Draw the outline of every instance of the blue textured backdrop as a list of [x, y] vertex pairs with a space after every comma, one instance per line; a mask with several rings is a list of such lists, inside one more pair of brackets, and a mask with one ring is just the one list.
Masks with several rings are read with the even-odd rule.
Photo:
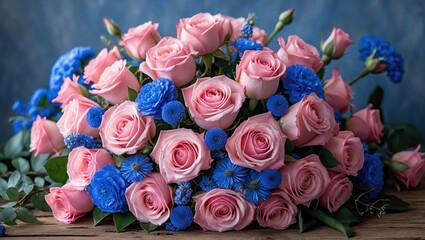
[[[189, 17], [199, 12], [220, 13], [237, 17], [246, 16], [250, 12], [255, 12], [258, 18], [257, 25], [270, 33], [273, 29], [277, 18], [281, 11], [292, 7], [296, 8], [295, 21], [280, 34], [285, 37], [290, 34], [297, 34], [307, 42], [319, 47], [322, 34], [326, 37], [336, 25], [350, 34], [355, 45], [363, 35], [378, 35], [392, 43], [404, 55], [406, 71], [403, 83], [394, 85], [384, 76], [371, 76], [355, 85], [354, 90], [356, 94], [354, 102], [358, 108], [364, 108], [368, 95], [378, 83], [385, 89], [384, 109], [386, 120], [407, 120], [417, 125], [425, 136], [425, 96], [422, 92], [425, 88], [425, 51], [424, 45], [425, 1], [373, 0], [340, 1], [336, 0], [310, 1], [286, 1], [213, 0], [205, 1], [195, 0], [173, 1], [159, 0], [153, 1], [125, 0], [127, 1], [85, 0], [64, 1], [48, 0], [42, 1], [24, 0], [12, 1], [0, 0], [0, 105], [0, 124], [1, 128], [0, 143], [12, 135], [12, 129], [7, 119], [13, 115], [10, 109], [14, 99], [28, 101], [32, 92], [39, 87], [47, 87], [51, 67], [57, 57], [77, 45], [91, 46], [98, 50], [104, 47], [98, 37], [102, 34], [106, 34], [102, 21], [103, 16], [109, 17], [120, 23], [124, 32], [129, 28], [143, 23], [149, 20], [160, 23], [159, 31], [162, 36], [171, 35], [176, 36], [175, 25], [181, 17]], [[355, 76], [361, 68], [356, 46], [350, 47], [346, 57], [331, 64], [340, 67], [343, 77], [347, 80]], [[270, 46], [276, 50], [278, 46], [276, 41]], [[328, 70], [326, 77], [330, 75]]]

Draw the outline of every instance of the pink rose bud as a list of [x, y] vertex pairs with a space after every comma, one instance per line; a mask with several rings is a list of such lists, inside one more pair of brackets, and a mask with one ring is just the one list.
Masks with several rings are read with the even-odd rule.
[[330, 171], [329, 174], [331, 180], [325, 191], [321, 196], [319, 200], [321, 206], [329, 210], [329, 212], [336, 212], [344, 203], [348, 201], [352, 193], [353, 185], [351, 181], [342, 173], [337, 173]]
[[203, 170], [209, 169], [213, 160], [210, 155], [210, 151], [205, 144], [203, 134], [199, 134], [190, 129], [180, 128], [180, 129], [161, 131], [157, 141], [153, 150], [151, 156], [159, 166], [160, 172], [168, 184], [169, 183], [174, 183], [190, 181], [198, 176], [200, 171]]
[[256, 219], [261, 227], [269, 227], [269, 228], [282, 230], [287, 228], [296, 222], [296, 218], [298, 211], [297, 207], [286, 193], [281, 190], [274, 190], [271, 194], [267, 200], [260, 203], [257, 208], [256, 213]]
[[326, 102], [328, 102], [331, 107], [337, 110], [342, 114], [346, 112], [350, 108], [355, 107], [350, 102], [353, 98], [353, 93], [351, 88], [341, 77], [339, 69], [335, 67], [332, 70], [332, 77], [326, 81], [326, 83], [324, 87]]
[[295, 11], [295, 9], [293, 8], [290, 9], [283, 12], [279, 15], [278, 21], [275, 27], [274, 31], [278, 32], [282, 30], [284, 26], [289, 24], [292, 23], [293, 19], [293, 14]]
[[[392, 161], [400, 162], [406, 164], [408, 168], [404, 170], [395, 171], [394, 174], [395, 178], [407, 188], [414, 187], [418, 186], [420, 182], [425, 171], [425, 153], [419, 152], [421, 147], [420, 145], [413, 151], [404, 151], [396, 153], [392, 158]], [[399, 184], [396, 184], [397, 189], [400, 190]]]
[[134, 28], [130, 28], [127, 33], [123, 34], [121, 44], [129, 55], [135, 59], [142, 60], [146, 58], [146, 54], [148, 50], [154, 46], [160, 41], [161, 37], [157, 30], [159, 25], [158, 23], [153, 23], [150, 21], [145, 23]]
[[103, 18], [103, 21], [105, 25], [105, 27], [110, 35], [115, 36], [121, 36], [121, 31], [119, 26], [114, 20], [106, 18]]
[[194, 78], [196, 70], [196, 65], [192, 54], [196, 54], [196, 52], [192, 52], [186, 47], [183, 44], [180, 40], [170, 37], [164, 37], [158, 44], [150, 49], [149, 50], [146, 55], [146, 61], [140, 64], [140, 71], [154, 79], [163, 78], [169, 79], [175, 83], [176, 87], [180, 87], [190, 82]]
[[380, 116], [380, 109], [372, 109], [372, 104], [369, 104], [367, 107], [351, 115], [347, 120], [346, 124], [346, 128], [354, 133], [358, 137], [362, 140], [367, 141], [373, 141], [379, 143], [381, 142], [380, 139], [383, 134], [384, 127], [381, 121]]
[[247, 202], [243, 194], [229, 189], [221, 189], [217, 188], [207, 192], [194, 196], [195, 204], [195, 211], [194, 222], [203, 228], [204, 231], [216, 231], [221, 232], [233, 230], [241, 230], [250, 224], [253, 220], [255, 212], [255, 208], [254, 204]]
[[31, 152], [35, 151], [35, 156], [42, 154], [48, 154], [59, 153], [65, 146], [64, 139], [54, 121], [48, 120], [47, 121], [46, 117], [42, 118], [39, 116], [37, 116], [36, 120], [35, 120], [31, 129], [30, 140], [30, 150]]
[[92, 210], [94, 206], [91, 199], [89, 195], [86, 191], [76, 189], [71, 183], [67, 183], [67, 184], [61, 187], [54, 187], [50, 188], [50, 193], [45, 196], [45, 200], [52, 210], [53, 216], [58, 221], [68, 224], [73, 223], [77, 219], [83, 216]]
[[292, 143], [296, 146], [305, 146], [324, 145], [328, 142], [330, 138], [338, 134], [339, 130], [339, 125], [335, 122], [334, 112], [327, 102], [320, 98], [314, 93], [304, 97], [298, 102], [289, 107], [287, 111], [280, 119], [281, 129]]
[[140, 85], [138, 80], [126, 66], [126, 60], [118, 60], [104, 70], [100, 78], [98, 83], [93, 84], [94, 90], [91, 90], [90, 93], [98, 95], [102, 97], [108, 101], [113, 104], [118, 104], [123, 102], [128, 99], [128, 87], [139, 93]]
[[96, 58], [92, 59], [84, 69], [84, 74], [85, 82], [86, 84], [90, 82], [94, 83], [98, 83], [101, 76], [105, 69], [111, 65], [116, 61], [117, 61], [121, 59], [121, 55], [117, 47], [115, 45], [109, 53], [106, 48], [102, 49], [96, 57]]
[[77, 98], [81, 99], [86, 98], [80, 93], [79, 89], [78, 80], [79, 77], [77, 75], [73, 75], [72, 81], [69, 77], [65, 77], [64, 81], [56, 98], [52, 100], [52, 102], [61, 103], [61, 107], [62, 109], [67, 105], [74, 99]]
[[321, 58], [317, 49], [313, 46], [304, 42], [301, 38], [296, 35], [290, 35], [286, 44], [283, 38], [279, 36], [278, 40], [280, 47], [281, 47], [277, 53], [279, 57], [288, 67], [294, 65], [298, 64], [303, 65], [311, 69], [315, 72], [319, 71], [323, 67], [323, 62]]
[[280, 79], [286, 71], [286, 66], [279, 58], [275, 52], [270, 50], [261, 50], [257, 51], [253, 50], [246, 50], [240, 62], [236, 67], [236, 80], [246, 88], [246, 94], [249, 98], [258, 99], [256, 100], [266, 99], [273, 95], [276, 91], [278, 87]]
[[333, 30], [329, 37], [323, 43], [321, 47], [324, 54], [335, 59], [342, 57], [347, 47], [351, 45], [353, 43], [348, 34], [343, 31], [342, 29], [338, 28], [333, 28]]
[[354, 134], [350, 131], [340, 131], [338, 135], [331, 138], [327, 144], [324, 147], [331, 151], [334, 156], [340, 164], [330, 170], [354, 176], [357, 176], [357, 172], [363, 167], [364, 159], [364, 152], [363, 145], [360, 138], [354, 136]]

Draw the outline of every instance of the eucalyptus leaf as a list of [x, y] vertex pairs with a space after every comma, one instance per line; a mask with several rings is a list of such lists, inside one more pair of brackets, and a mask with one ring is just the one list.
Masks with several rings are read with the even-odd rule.
[[37, 176], [36, 178], [35, 176], [34, 182], [35, 186], [40, 188], [44, 187], [45, 182], [44, 178]]
[[28, 223], [34, 224], [38, 224], [39, 222], [36, 218], [32, 213], [32, 212], [28, 210], [28, 209], [24, 207], [21, 207], [16, 209], [17, 218], [22, 221]]
[[139, 223], [139, 224], [141, 227], [143, 229], [149, 233], [149, 232], [153, 231], [159, 227], [158, 225], [153, 224], [149, 222], [148, 223], [140, 222]]
[[33, 154], [30, 160], [31, 166], [33, 171], [38, 172], [40, 172], [45, 173], [46, 171], [44, 167], [44, 165], [47, 161], [48, 160], [50, 155], [48, 154], [42, 154], [35, 156]]
[[11, 159], [18, 157], [23, 149], [24, 145], [23, 146], [24, 138], [24, 131], [20, 131], [12, 137], [7, 141], [4, 147], [4, 157]]
[[1, 162], [0, 163], [0, 174], [5, 174], [6, 173], [8, 169], [7, 165]]
[[28, 172], [30, 169], [30, 165], [27, 159], [20, 157], [19, 158], [15, 158], [12, 160], [12, 164], [15, 168], [16, 169], [21, 172]]
[[9, 202], [1, 206], [0, 207], [1, 208], [14, 208], [12, 207], [16, 206], [17, 202], [15, 201], [11, 201], [13, 202]]
[[12, 220], [7, 220], [3, 222], [5, 223], [4, 224], [11, 226], [17, 225], [16, 221]]
[[1, 198], [5, 200], [9, 200], [9, 199], [6, 193], [7, 187], [7, 181], [2, 178], [0, 178], [0, 194]]
[[6, 207], [8, 208], [4, 208], [0, 213], [0, 222], [9, 221], [15, 221], [17, 216], [16, 213], [15, 209], [10, 207]]
[[17, 201], [21, 198], [20, 197], [19, 193], [17, 189], [13, 187], [11, 187], [7, 189], [6, 192], [8, 196], [10, 201]]
[[20, 172], [15, 170], [9, 177], [8, 184], [7, 183], [7, 188], [14, 187], [16, 187], [19, 181], [21, 180], [22, 176]]
[[19, 193], [23, 191], [28, 194], [33, 188], [34, 186], [34, 184], [31, 178], [26, 175], [22, 175], [22, 177], [18, 184], [17, 183], [16, 187]]
[[52, 180], [57, 182], [60, 183], [65, 184], [68, 179], [68, 175], [66, 169], [68, 160], [68, 156], [62, 156], [58, 157], [55, 157], [48, 160], [44, 165], [49, 176]]
[[101, 211], [99, 208], [95, 207], [94, 208], [92, 213], [93, 221], [94, 226], [96, 226], [104, 219], [112, 213], [106, 213]]
[[50, 212], [51, 210], [51, 209], [47, 203], [46, 203], [45, 199], [45, 195], [47, 195], [47, 193], [45, 192], [41, 192], [32, 196], [31, 199], [30, 199], [33, 204], [35, 208], [45, 212]]
[[333, 168], [339, 165], [340, 165], [340, 163], [334, 156], [331, 151], [325, 148], [322, 148], [320, 151], [319, 156], [322, 163], [325, 167], [329, 168]]
[[119, 232], [130, 225], [136, 221], [136, 219], [133, 214], [129, 213], [114, 213], [113, 215], [113, 219], [115, 227], [116, 227], [116, 231]]

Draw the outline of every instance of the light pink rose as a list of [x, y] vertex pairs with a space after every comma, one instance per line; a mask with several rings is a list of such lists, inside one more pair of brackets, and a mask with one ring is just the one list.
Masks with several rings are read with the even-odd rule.
[[82, 99], [85, 98], [79, 91], [78, 85], [78, 81], [79, 77], [78, 76], [74, 74], [72, 80], [68, 77], [65, 78], [57, 97], [56, 98], [52, 100], [52, 102], [61, 103], [61, 107], [62, 109], [72, 100], [76, 98]]
[[158, 173], [150, 173], [146, 178], [139, 182], [132, 183], [126, 190], [125, 194], [128, 204], [130, 212], [140, 221], [145, 223], [149, 222], [156, 225], [160, 225], [168, 220], [174, 203], [172, 188], [168, 186], [163, 177]]
[[69, 182], [72, 183], [75, 188], [79, 190], [83, 190], [89, 185], [93, 175], [105, 165], [115, 165], [113, 157], [104, 149], [88, 149], [82, 146], [72, 149], [68, 156], [67, 171], [69, 178]]
[[332, 68], [332, 77], [326, 81], [326, 83], [324, 87], [326, 102], [328, 102], [331, 107], [337, 110], [342, 114], [346, 112], [350, 108], [355, 106], [349, 102], [353, 99], [353, 93], [351, 87], [341, 78], [340, 72], [338, 68]]
[[271, 168], [277, 170], [284, 166], [285, 150], [285, 143], [287, 138], [281, 130], [278, 122], [273, 117], [269, 111], [249, 118], [238, 126], [227, 142], [225, 148], [229, 155], [229, 157], [233, 164], [253, 169], [260, 171]]
[[256, 212], [256, 219], [261, 227], [268, 227], [274, 229], [278, 229], [282, 230], [287, 228], [296, 222], [296, 218], [298, 211], [297, 207], [286, 193], [281, 190], [274, 190], [266, 201], [261, 202], [258, 206]]
[[[242, 28], [245, 24], [246, 19], [242, 17], [236, 18], [225, 16], [225, 18], [229, 19], [231, 22], [232, 30], [232, 34], [230, 40], [233, 41], [241, 37], [241, 32]], [[267, 38], [267, 34], [265, 30], [254, 26], [253, 29], [253, 35], [251, 39], [263, 45], [265, 44]]]
[[146, 61], [140, 64], [140, 71], [154, 79], [165, 78], [172, 80], [177, 87], [181, 87], [189, 82], [194, 78], [196, 70], [196, 65], [192, 54], [196, 54], [196, 52], [192, 52], [184, 46], [180, 40], [170, 37], [164, 37], [158, 44], [150, 49], [149, 50], [146, 55]]
[[35, 151], [35, 156], [42, 154], [48, 154], [59, 153], [65, 146], [63, 137], [60, 132], [58, 126], [57, 128], [56, 122], [46, 119], [46, 117], [42, 118], [39, 116], [37, 116], [36, 120], [35, 120], [31, 129], [30, 140], [30, 150], [31, 152]]
[[220, 24], [219, 39], [221, 43], [221, 45], [223, 44], [227, 35], [231, 36], [232, 34], [232, 29], [231, 20], [227, 17], [220, 14], [215, 14], [214, 17], [219, 23]]
[[233, 230], [241, 230], [250, 224], [253, 220], [255, 212], [255, 206], [251, 203], [247, 202], [242, 194], [228, 189], [213, 189], [213, 190], [194, 196], [195, 204], [195, 211], [194, 222], [202, 227], [204, 231], [216, 231], [221, 232]]
[[177, 38], [181, 41], [193, 51], [197, 51], [199, 55], [203, 55], [214, 52], [217, 49], [222, 45], [224, 40], [222, 31], [223, 23], [220, 19], [213, 16], [209, 13], [199, 13], [189, 18], [182, 18], [176, 27], [177, 29]]
[[346, 122], [346, 128], [354, 133], [358, 137], [362, 140], [367, 141], [373, 141], [379, 143], [381, 142], [380, 139], [383, 134], [384, 127], [381, 121], [380, 116], [380, 109], [372, 109], [372, 104], [370, 104], [365, 108], [356, 112], [349, 117]]
[[121, 55], [117, 47], [115, 45], [109, 53], [106, 48], [102, 49], [96, 57], [96, 58], [92, 59], [84, 69], [84, 73], [85, 83], [93, 82], [94, 83], [98, 83], [101, 76], [105, 69], [116, 61], [121, 59]]
[[182, 89], [185, 104], [189, 109], [190, 115], [200, 128], [209, 129], [215, 127], [226, 129], [234, 122], [245, 99], [245, 87], [231, 79], [223, 75], [210, 78], [198, 78], [196, 82], [187, 88]]
[[96, 107], [100, 106], [95, 102], [87, 98], [75, 98], [69, 102], [62, 110], [63, 114], [58, 121], [57, 124], [61, 134], [65, 137], [67, 135], [71, 133], [76, 132], [92, 136], [93, 137], [98, 137], [99, 133], [98, 129], [91, 127], [86, 120], [86, 116], [88, 111], [91, 107], [98, 106]]
[[129, 154], [133, 154], [144, 147], [148, 140], [154, 137], [156, 130], [156, 126], [152, 116], [144, 116], [139, 113], [137, 109], [137, 103], [129, 101], [126, 101], [118, 105], [113, 106], [104, 113], [102, 122], [99, 128], [99, 132], [102, 140], [103, 147], [117, 155]]
[[333, 110], [325, 100], [319, 98], [315, 93], [313, 93], [304, 97], [298, 102], [291, 106], [284, 115], [280, 118], [280, 122], [282, 130], [295, 146], [302, 146], [325, 145], [331, 137], [338, 134], [339, 130], [339, 125], [336, 123]]
[[113, 104], [118, 104], [123, 102], [128, 99], [128, 87], [139, 93], [140, 85], [138, 80], [131, 72], [126, 66], [126, 60], [118, 60], [104, 70], [98, 82], [91, 86], [95, 89], [90, 91], [90, 93], [98, 95], [102, 97], [108, 101]]
[[[425, 153], [419, 152], [421, 147], [420, 145], [413, 151], [405, 151], [399, 152], [392, 156], [392, 160], [406, 164], [409, 168], [405, 170], [401, 171], [395, 171], [394, 174], [395, 178], [407, 188], [414, 187], [418, 186], [424, 174], [425, 170]], [[399, 184], [396, 184], [397, 189], [400, 190]]]
[[68, 224], [72, 223], [77, 219], [83, 216], [92, 210], [94, 206], [92, 201], [89, 195], [86, 191], [79, 190], [74, 187], [70, 182], [61, 187], [54, 187], [50, 188], [50, 193], [45, 196], [45, 200], [52, 210], [53, 217], [57, 220], [64, 223]]
[[313, 154], [302, 159], [291, 162], [281, 169], [281, 173], [283, 174], [282, 182], [280, 188], [287, 193], [294, 201], [295, 205], [301, 204], [308, 207], [312, 200], [320, 197], [324, 192], [330, 181], [327, 169], [323, 165], [320, 161], [318, 156]]
[[213, 160], [210, 155], [210, 151], [205, 144], [203, 134], [199, 134], [190, 129], [181, 128], [179, 129], [161, 131], [155, 146], [151, 154], [151, 156], [159, 166], [160, 172], [168, 184], [169, 183], [176, 183], [189, 181], [197, 177], [200, 171], [203, 170], [209, 169]]
[[301, 38], [296, 35], [290, 35], [286, 44], [283, 38], [279, 36], [278, 40], [280, 47], [281, 47], [277, 53], [278, 55], [288, 67], [294, 65], [298, 64], [303, 65], [311, 69], [315, 72], [321, 69], [323, 65], [323, 61], [322, 61], [318, 51], [315, 47], [311, 45], [304, 42]]
[[274, 51], [268, 50], [261, 50], [257, 51], [253, 50], [246, 50], [240, 62], [236, 67], [236, 80], [242, 85], [246, 86], [246, 95], [250, 98], [257, 99], [259, 100], [268, 98], [274, 94], [278, 87], [280, 78], [282, 77], [286, 70], [286, 65], [282, 62]]
[[331, 180], [324, 193], [320, 196], [319, 201], [321, 206], [329, 210], [329, 212], [336, 212], [344, 203], [348, 201], [352, 193], [353, 185], [351, 181], [342, 173], [338, 173], [329, 171], [329, 175]]
[[364, 152], [363, 145], [360, 139], [354, 135], [351, 131], [340, 131], [338, 135], [331, 138], [328, 142], [324, 147], [330, 150], [334, 156], [340, 163], [340, 164], [332, 169], [332, 171], [338, 172], [354, 176], [357, 176], [357, 172], [363, 167], [364, 159]]
[[343, 56], [344, 53], [347, 47], [351, 45], [353, 43], [348, 34], [341, 29], [339, 28], [333, 28], [333, 30], [329, 37], [324, 41], [321, 47], [322, 47], [322, 51], [325, 52], [325, 49], [333, 42], [334, 45], [330, 57], [337, 59]]
[[153, 23], [150, 21], [143, 24], [133, 28], [130, 28], [127, 33], [123, 34], [121, 44], [124, 48], [128, 54], [132, 57], [136, 59], [142, 60], [146, 58], [146, 54], [149, 49], [154, 46], [160, 41], [161, 37], [157, 30], [159, 25], [158, 23]]

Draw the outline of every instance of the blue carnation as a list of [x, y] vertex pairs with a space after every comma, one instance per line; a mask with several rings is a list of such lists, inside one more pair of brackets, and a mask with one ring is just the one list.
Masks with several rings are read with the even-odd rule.
[[262, 171], [260, 175], [260, 181], [264, 188], [270, 190], [277, 188], [281, 184], [282, 178], [282, 174], [278, 171], [274, 169], [267, 169], [263, 171]]
[[183, 230], [187, 228], [192, 225], [193, 219], [193, 213], [191, 209], [189, 207], [185, 206], [178, 206], [173, 209], [172, 210], [170, 214], [170, 221], [172, 225], [176, 227], [176, 229], [181, 230]]
[[226, 144], [227, 140], [227, 137], [226, 132], [219, 128], [212, 128], [208, 130], [205, 135], [205, 143], [210, 150], [214, 150], [213, 151], [222, 149]]
[[175, 192], [174, 201], [177, 205], [186, 205], [189, 203], [191, 195], [193, 191], [193, 190], [191, 187], [191, 186], [190, 182], [179, 182], [177, 188]]
[[245, 195], [246, 200], [252, 203], [256, 204], [260, 202], [262, 200], [266, 200], [271, 194], [271, 193], [263, 184], [260, 180], [261, 176], [261, 173], [256, 171], [252, 169], [251, 168], [248, 172], [244, 182], [237, 184], [234, 188], [236, 191], [241, 192]]
[[286, 99], [283, 95], [276, 94], [267, 99], [266, 106], [268, 110], [269, 111], [270, 111], [273, 116], [278, 117], [282, 116], [287, 110], [289, 105], [287, 100]]
[[232, 163], [229, 158], [225, 158], [225, 159], [220, 160], [215, 167], [212, 173], [212, 179], [214, 180], [218, 187], [228, 189], [230, 189], [234, 187], [234, 185], [242, 182], [246, 179], [247, 169]]
[[141, 89], [135, 101], [138, 105], [138, 111], [143, 115], [153, 115], [155, 118], [155, 120], [162, 120], [162, 108], [166, 103], [177, 99], [177, 90], [173, 82], [164, 78], [160, 78], [150, 83], [144, 85]]
[[94, 204], [103, 212], [115, 213], [118, 212], [124, 213], [128, 211], [128, 205], [125, 197], [126, 181], [121, 177], [120, 173], [116, 167], [109, 165], [107, 165], [95, 173], [87, 189], [87, 193], [88, 192]]
[[202, 178], [200, 184], [199, 184], [202, 190], [207, 192], [212, 190], [216, 188], [218, 188], [217, 183], [211, 178], [207, 176], [202, 176]]
[[1, 237], [5, 236], [6, 232], [6, 227], [5, 229], [4, 225], [0, 224], [0, 237]]
[[104, 113], [103, 109], [99, 107], [95, 106], [89, 109], [86, 115], [86, 120], [91, 127], [95, 128], [99, 128], [100, 126], [102, 121], [102, 117]]
[[182, 120], [185, 114], [185, 108], [183, 104], [179, 101], [171, 101], [166, 103], [165, 103], [162, 109], [161, 115], [163, 120], [167, 123], [173, 126], [179, 124]]
[[74, 132], [69, 134], [64, 138], [64, 142], [67, 147], [67, 148], [72, 149], [82, 146], [83, 146], [89, 149], [97, 148], [101, 147], [98, 141], [97, 141], [91, 136], [84, 134], [76, 132]]
[[121, 166], [120, 172], [125, 181], [130, 184], [135, 182], [139, 182], [145, 178], [148, 174], [152, 172], [153, 168], [153, 164], [149, 160], [149, 158], [145, 156], [140, 154], [136, 154], [129, 157], [124, 160]]
[[175, 226], [169, 221], [168, 220], [165, 224], [165, 229], [170, 231], [174, 231], [176, 232], [181, 230]]
[[366, 184], [372, 189], [361, 197], [363, 200], [368, 202], [373, 200], [379, 195], [382, 190], [384, 183], [383, 164], [381, 160], [381, 154], [377, 153], [371, 154], [365, 153], [364, 156], [365, 156], [364, 163], [362, 169], [358, 173], [357, 178], [356, 176], [355, 181], [361, 184]]
[[291, 103], [295, 103], [301, 100], [305, 96], [309, 95], [314, 92], [320, 98], [325, 99], [324, 90], [320, 78], [309, 68], [305, 66], [301, 65], [294, 65], [289, 67], [286, 71], [286, 75], [283, 79], [283, 86], [285, 90], [284, 93], [289, 95], [289, 100]]

